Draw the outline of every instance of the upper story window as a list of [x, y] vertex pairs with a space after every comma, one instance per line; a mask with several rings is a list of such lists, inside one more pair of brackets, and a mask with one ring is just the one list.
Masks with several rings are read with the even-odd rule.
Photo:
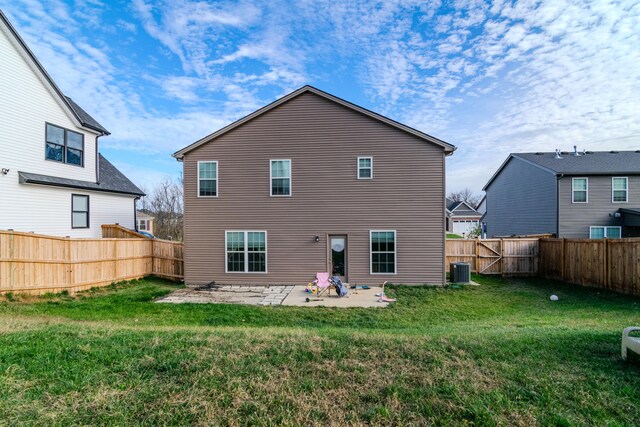
[[198, 197], [217, 197], [218, 193], [218, 161], [198, 161]]
[[372, 157], [358, 157], [358, 172], [357, 179], [373, 179], [372, 167], [373, 169], [372, 161], [373, 163]]
[[46, 159], [79, 166], [84, 166], [84, 135], [64, 128], [47, 123], [46, 126]]
[[624, 203], [628, 202], [628, 177], [612, 177], [612, 202], [617, 203]]
[[270, 196], [291, 196], [291, 160], [287, 159], [270, 160]]
[[84, 195], [72, 194], [72, 228], [89, 228], [89, 195]]
[[572, 178], [572, 203], [588, 203], [588, 178]]

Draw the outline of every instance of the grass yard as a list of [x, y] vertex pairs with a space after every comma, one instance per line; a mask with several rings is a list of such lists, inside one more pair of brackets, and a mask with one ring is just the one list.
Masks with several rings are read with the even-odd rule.
[[449, 233], [447, 233], [446, 236], [447, 239], [462, 239], [462, 236], [457, 234]]
[[[390, 309], [341, 309], [223, 305], [184, 305], [154, 304], [150, 301], [175, 289], [175, 285], [153, 278], [71, 296], [40, 298], [0, 297], [0, 425], [427, 425], [637, 425], [640, 415], [640, 364], [620, 361], [620, 335], [623, 327], [640, 323], [640, 299], [536, 279], [514, 280], [474, 276], [482, 287], [418, 288], [390, 288], [388, 293], [400, 300]], [[553, 292], [561, 298], [557, 303], [548, 300]]]

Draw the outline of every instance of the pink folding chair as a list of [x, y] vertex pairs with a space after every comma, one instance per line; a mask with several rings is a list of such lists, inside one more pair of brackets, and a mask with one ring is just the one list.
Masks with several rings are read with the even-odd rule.
[[316, 279], [314, 282], [318, 288], [317, 295], [318, 297], [326, 292], [330, 295], [330, 291], [332, 284], [330, 280], [330, 274], [327, 272], [318, 272], [316, 275]]

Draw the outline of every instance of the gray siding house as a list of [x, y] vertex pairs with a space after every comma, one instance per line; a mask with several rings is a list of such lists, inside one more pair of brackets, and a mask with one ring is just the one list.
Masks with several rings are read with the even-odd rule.
[[185, 283], [194, 285], [215, 282], [229, 284], [306, 284], [319, 272], [328, 271], [353, 284], [374, 284], [388, 281], [404, 284], [444, 283], [445, 159], [456, 148], [445, 142], [312, 87], [306, 86], [175, 153], [174, 157], [184, 163], [184, 199]]
[[512, 153], [483, 188], [486, 193], [486, 211], [482, 220], [486, 225], [488, 236], [505, 236], [549, 233], [568, 238], [612, 238], [640, 236], [640, 151], [579, 152], [574, 148], [574, 152], [538, 153]]
[[463, 201], [456, 201], [446, 198], [445, 202], [447, 207], [446, 210], [446, 231], [452, 233], [460, 235], [467, 235], [478, 227], [482, 214], [465, 202]]

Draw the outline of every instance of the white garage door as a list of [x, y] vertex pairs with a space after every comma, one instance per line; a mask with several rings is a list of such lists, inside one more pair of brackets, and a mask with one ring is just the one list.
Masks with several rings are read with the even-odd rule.
[[467, 234], [476, 227], [478, 226], [479, 222], [476, 220], [464, 220], [460, 221], [453, 221], [453, 233], [455, 234], [462, 235], [463, 233]]

